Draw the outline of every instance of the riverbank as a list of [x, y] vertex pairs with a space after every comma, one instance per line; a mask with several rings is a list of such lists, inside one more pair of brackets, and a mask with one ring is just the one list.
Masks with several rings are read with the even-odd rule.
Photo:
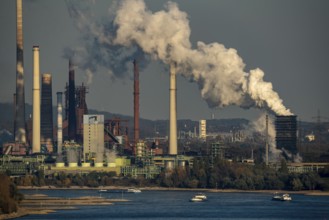
[[51, 213], [57, 210], [61, 210], [78, 209], [77, 206], [82, 206], [86, 205], [91, 206], [113, 205], [113, 203], [118, 202], [125, 202], [130, 201], [125, 199], [111, 199], [100, 197], [89, 196], [85, 197], [72, 198], [50, 197], [46, 195], [42, 194], [34, 194], [30, 195], [24, 195], [25, 198], [21, 201], [19, 210], [17, 212], [9, 214], [0, 214], [0, 219], [12, 219], [22, 217], [22, 216], [34, 214], [35, 215], [42, 214], [42, 215]]
[[[212, 189], [190, 188], [183, 188], [163, 187], [137, 187], [143, 191], [200, 191], [205, 192], [226, 193], [235, 192], [239, 193], [244, 192], [249, 193], [247, 192], [254, 193], [268, 193], [272, 194], [276, 192], [288, 193], [293, 194], [297, 194], [325, 196], [329, 196], [329, 191], [309, 190], [296, 191], [276, 190], [249, 190], [227, 189]], [[84, 187], [76, 186], [66, 187], [44, 186], [39, 187], [25, 186], [18, 186], [18, 189], [39, 190], [37, 189], [44, 190], [126, 190], [133, 187], [129, 187], [109, 186], [95, 187], [90, 187], [82, 186]]]

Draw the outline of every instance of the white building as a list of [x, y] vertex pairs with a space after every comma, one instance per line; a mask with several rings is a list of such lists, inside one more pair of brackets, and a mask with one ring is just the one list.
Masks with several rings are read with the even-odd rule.
[[204, 139], [205, 141], [206, 137], [206, 120], [200, 120], [199, 123], [199, 138]]
[[83, 154], [85, 163], [87, 161], [93, 160], [98, 163], [99, 163], [103, 162], [104, 146], [104, 115], [84, 115], [83, 118], [83, 150], [84, 154]]

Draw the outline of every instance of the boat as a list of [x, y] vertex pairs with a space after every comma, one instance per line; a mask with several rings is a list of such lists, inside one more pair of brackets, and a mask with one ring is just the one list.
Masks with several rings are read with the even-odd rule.
[[101, 189], [97, 192], [102, 193], [108, 192], [109, 191], [105, 189]]
[[207, 200], [207, 196], [203, 193], [198, 193], [194, 195], [195, 198], [199, 198], [205, 200]]
[[198, 193], [194, 195], [190, 200], [192, 202], [202, 202], [207, 200], [207, 196], [205, 194], [201, 193]]
[[128, 190], [127, 188], [127, 193], [141, 193], [141, 190], [139, 189], [133, 188], [129, 188]]
[[281, 201], [291, 201], [292, 199], [290, 195], [286, 193], [281, 195], [277, 193], [275, 193], [272, 198], [272, 200]]
[[193, 196], [190, 200], [190, 202], [203, 202], [204, 200], [200, 198], [194, 197]]

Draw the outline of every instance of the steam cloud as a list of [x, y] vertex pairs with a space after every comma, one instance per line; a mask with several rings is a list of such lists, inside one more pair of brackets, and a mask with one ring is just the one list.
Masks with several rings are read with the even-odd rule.
[[[272, 117], [268, 117], [268, 135], [269, 155], [269, 161], [279, 161], [280, 158], [282, 154], [282, 152], [281, 150], [276, 148], [276, 144], [275, 140], [276, 134], [274, 123], [274, 119]], [[248, 130], [254, 131], [259, 133], [262, 134], [266, 134], [266, 115], [265, 113], [261, 115], [260, 116], [257, 120], [256, 120], [252, 122]]]
[[179, 9], [177, 3], [169, 2], [165, 5], [165, 9], [154, 13], [148, 10], [143, 0], [122, 0], [114, 3], [110, 11], [109, 19], [99, 22], [90, 22], [94, 19], [89, 19], [93, 15], [84, 7], [77, 7], [78, 3], [66, 2], [71, 16], [75, 20], [78, 28], [82, 33], [82, 38], [85, 42], [84, 47], [65, 50], [65, 57], [74, 54], [77, 58], [81, 67], [90, 73], [96, 71], [99, 66], [106, 67], [114, 77], [123, 77], [127, 70], [133, 58], [138, 57], [144, 60], [144, 64], [150, 59], [159, 60], [168, 65], [174, 61], [177, 65], [177, 71], [188, 79], [198, 83], [201, 95], [207, 102], [210, 107], [223, 107], [231, 105], [235, 105], [245, 108], [255, 107], [262, 108], [279, 115], [292, 115], [291, 111], [285, 107], [277, 92], [273, 90], [272, 84], [263, 80], [264, 72], [258, 68], [248, 72], [244, 71], [245, 65], [235, 49], [226, 47], [219, 43], [206, 43], [199, 41], [195, 49], [191, 46], [190, 37], [191, 31], [187, 14]]

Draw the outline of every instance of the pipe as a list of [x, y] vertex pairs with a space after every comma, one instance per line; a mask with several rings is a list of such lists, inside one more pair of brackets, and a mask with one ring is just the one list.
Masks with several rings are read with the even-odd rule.
[[25, 106], [24, 83], [24, 79], [23, 56], [23, 42], [22, 19], [22, 0], [16, 0], [16, 13], [17, 17], [16, 24], [16, 38], [17, 42], [16, 43], [17, 47], [16, 56], [17, 54], [16, 61], [16, 110], [14, 126], [15, 130], [15, 141], [21, 143], [25, 144], [26, 142], [25, 116]]
[[135, 154], [135, 150], [138, 142], [139, 140], [139, 93], [139, 72], [138, 65], [136, 59], [135, 59], [133, 63], [134, 65], [134, 145], [133, 154]]
[[172, 155], [177, 155], [177, 117], [176, 96], [177, 92], [176, 85], [176, 64], [171, 62], [170, 67], [170, 125], [169, 144], [169, 154]]
[[33, 123], [32, 127], [33, 131], [32, 146], [32, 153], [40, 153], [40, 74], [39, 53], [39, 46], [33, 46]]

